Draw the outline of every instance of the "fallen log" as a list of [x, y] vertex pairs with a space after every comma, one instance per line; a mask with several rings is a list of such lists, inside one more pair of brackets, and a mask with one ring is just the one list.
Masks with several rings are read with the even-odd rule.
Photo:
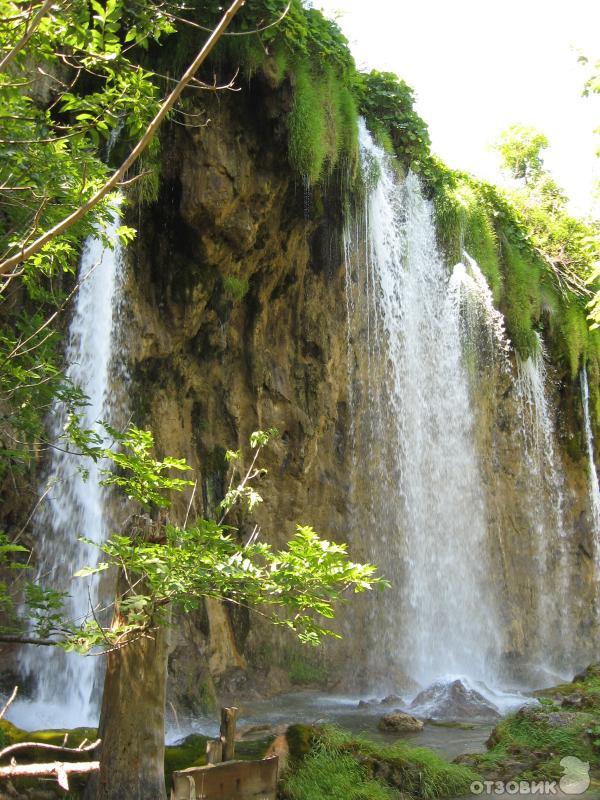
[[73, 763], [59, 762], [52, 763], [20, 765], [14, 764], [0, 768], [0, 779], [8, 779], [26, 777], [55, 777], [59, 785], [64, 789], [68, 791], [69, 787], [68, 779], [69, 775], [78, 774], [88, 774], [99, 770], [100, 765], [99, 761]]

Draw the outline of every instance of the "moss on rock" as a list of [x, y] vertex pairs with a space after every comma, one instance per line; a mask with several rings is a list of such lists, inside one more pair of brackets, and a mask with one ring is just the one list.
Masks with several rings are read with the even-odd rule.
[[537, 692], [540, 704], [530, 704], [503, 719], [494, 729], [487, 743], [488, 749], [486, 753], [460, 756], [456, 761], [481, 771], [487, 779], [504, 781], [559, 780], [565, 772], [560, 761], [566, 757], [575, 757], [590, 764], [591, 780], [600, 780], [600, 665], [593, 665], [571, 682]]

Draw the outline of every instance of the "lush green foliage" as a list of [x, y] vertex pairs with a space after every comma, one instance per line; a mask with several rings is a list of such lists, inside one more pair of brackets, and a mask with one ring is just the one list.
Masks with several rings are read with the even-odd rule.
[[[258, 611], [270, 620], [295, 632], [303, 643], [317, 644], [324, 635], [338, 636], [319, 621], [333, 619], [335, 605], [347, 591], [362, 592], [383, 584], [372, 566], [350, 562], [345, 546], [322, 539], [308, 526], [299, 526], [284, 550], [277, 551], [254, 534], [244, 543], [235, 528], [224, 523], [229, 513], [238, 505], [251, 512], [262, 499], [252, 484], [266, 472], [255, 465], [260, 451], [278, 432], [271, 430], [252, 433], [250, 466], [243, 471], [241, 452], [228, 451], [226, 456], [231, 466], [230, 485], [220, 504], [220, 520], [198, 519], [189, 526], [164, 525], [158, 541], [114, 534], [99, 546], [105, 558], [98, 565], [80, 570], [75, 577], [83, 578], [114, 567], [128, 577], [128, 588], [119, 600], [119, 622], [106, 629], [95, 616], [79, 624], [63, 619], [62, 595], [29, 582], [26, 586], [28, 616], [38, 637], [56, 636], [57, 644], [67, 649], [84, 652], [108, 646], [122, 646], [132, 636], [164, 622], [163, 610], [168, 606], [186, 613], [198, 607], [206, 597], [223, 598]], [[117, 486], [134, 502], [147, 509], [169, 507], [171, 493], [181, 491], [192, 482], [170, 476], [170, 472], [190, 469], [182, 460], [169, 458], [157, 462], [152, 455], [153, 435], [133, 427], [121, 435], [114, 431], [115, 445], [109, 449], [100, 444], [98, 435], [73, 428], [82, 452], [93, 458], [110, 460], [117, 470], [103, 469], [105, 485]], [[25, 548], [1, 540], [0, 555], [11, 556]]]
[[504, 162], [515, 178], [522, 179], [527, 183], [538, 179], [543, 169], [543, 161], [541, 157], [541, 150], [547, 147], [549, 143], [547, 137], [542, 133], [530, 127], [519, 125], [513, 125], [501, 134], [496, 146], [501, 155]]
[[392, 149], [405, 165], [417, 172], [422, 172], [429, 163], [430, 156], [429, 152], [430, 142], [427, 125], [414, 111], [414, 92], [407, 84], [392, 73], [373, 70], [367, 74], [358, 74], [356, 78], [357, 92], [360, 110], [376, 139], [385, 146]]
[[[284, 782], [284, 789], [290, 800], [316, 800], [325, 797], [344, 799], [348, 797], [358, 799], [411, 797], [428, 799], [466, 794], [472, 781], [479, 776], [467, 767], [449, 763], [433, 752], [422, 748], [413, 748], [400, 741], [392, 745], [381, 744], [364, 737], [357, 736], [331, 726], [314, 729], [309, 744], [310, 749], [305, 757], [296, 760], [290, 774]], [[385, 774], [393, 776], [394, 785], [389, 785], [375, 778], [377, 763], [385, 764]]]
[[[464, 248], [478, 262], [506, 319], [508, 333], [520, 354], [525, 357], [538, 347], [539, 332], [555, 357], [563, 359], [567, 371], [575, 378], [582, 363], [596, 376], [600, 357], [599, 340], [586, 319], [594, 280], [594, 263], [600, 255], [598, 241], [594, 226], [570, 216], [565, 209], [565, 199], [551, 177], [544, 171], [539, 149], [528, 156], [532, 163], [525, 168], [521, 162], [523, 149], [519, 145], [514, 159], [517, 172], [527, 171], [529, 183], [506, 197], [492, 186], [463, 173], [450, 170], [436, 162], [432, 184], [440, 242], [451, 263], [460, 260]], [[591, 381], [593, 400], [597, 406], [597, 385]], [[509, 135], [502, 139], [504, 151], [509, 149]], [[530, 146], [532, 137], [527, 134], [526, 144]], [[541, 147], [541, 136], [535, 145]]]
[[[0, 116], [0, 261], [12, 255], [81, 206], [104, 182], [109, 171], [106, 156], [118, 131], [124, 144], [135, 142], [158, 107], [161, 92], [155, 78], [137, 62], [148, 43], [173, 30], [171, 23], [151, 0], [120, 1], [76, 0], [65, 6], [55, 5], [44, 15], [23, 48], [15, 51], [9, 65], [0, 74], [0, 101], [4, 112]], [[57, 395], [77, 407], [77, 393], [65, 383], [57, 350], [57, 313], [67, 306], [61, 273], [73, 273], [76, 267], [83, 238], [94, 232], [99, 236], [112, 218], [114, 198], [109, 196], [63, 235], [55, 237], [38, 253], [0, 281], [0, 343], [4, 352], [0, 366], [0, 446], [4, 456], [3, 469], [28, 459], [42, 433], [41, 419]], [[0, 53], [4, 58], [17, 46], [40, 6], [11, 0], [0, 0]], [[133, 231], [123, 226], [118, 232], [123, 242], [130, 241]]]

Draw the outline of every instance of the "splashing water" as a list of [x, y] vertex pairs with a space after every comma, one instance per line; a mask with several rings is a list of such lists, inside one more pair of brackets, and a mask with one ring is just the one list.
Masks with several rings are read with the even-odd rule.
[[584, 364], [580, 375], [582, 400], [584, 419], [584, 427], [588, 457], [589, 487], [592, 515], [594, 539], [594, 552], [597, 574], [600, 575], [600, 491], [594, 453], [594, 443], [589, 406], [589, 387], [586, 368]]
[[504, 365], [508, 366], [508, 355], [511, 346], [505, 330], [505, 321], [503, 316], [495, 307], [492, 293], [485, 277], [476, 261], [465, 251], [463, 255], [463, 262], [459, 262], [453, 269], [449, 284], [449, 293], [457, 305], [461, 323], [463, 348], [468, 358], [470, 349], [475, 348], [473, 355], [477, 355], [482, 362], [493, 363], [497, 353], [501, 356]]
[[[35, 553], [38, 565], [38, 581], [43, 586], [68, 593], [65, 603], [66, 616], [79, 623], [99, 601], [99, 581], [97, 576], [88, 579], [72, 578], [73, 574], [84, 566], [97, 564], [98, 548], [78, 541], [80, 535], [98, 543], [106, 540], [110, 526], [110, 514], [107, 491], [100, 485], [102, 464], [53, 449], [43, 498], [35, 523], [37, 542]], [[116, 208], [106, 234], [114, 244], [114, 250], [106, 249], [99, 237], [90, 237], [85, 244], [79, 272], [80, 286], [68, 335], [65, 356], [68, 378], [89, 398], [81, 419], [83, 429], [97, 429], [99, 420], [115, 424], [119, 394], [111, 384], [116, 369], [115, 348], [118, 338], [117, 318], [118, 298], [123, 278], [122, 254], [116, 234], [120, 219]], [[22, 671], [32, 676], [36, 689], [33, 701], [17, 703], [12, 710], [12, 717], [17, 724], [38, 729], [43, 724], [73, 726], [96, 722], [95, 697], [99, 659], [64, 653], [57, 648], [23, 648], [20, 656]], [[59, 438], [66, 422], [66, 408], [57, 401], [52, 411], [50, 436], [52, 441]], [[87, 481], [82, 480], [81, 469], [88, 472]]]
[[461, 343], [460, 304], [437, 246], [432, 204], [423, 198], [417, 177], [410, 174], [401, 186], [392, 165], [362, 125], [360, 135], [363, 163], [376, 177], [361, 218], [347, 233], [347, 286], [353, 291], [349, 306], [350, 352], [355, 423], [354, 444], [361, 473], [356, 478], [357, 507], [363, 507], [361, 543], [393, 584], [380, 600], [370, 622], [372, 642], [369, 646], [372, 674], [383, 673], [398, 666], [423, 685], [452, 672], [495, 683], [502, 644], [487, 540], [486, 509], [473, 433], [473, 416]]

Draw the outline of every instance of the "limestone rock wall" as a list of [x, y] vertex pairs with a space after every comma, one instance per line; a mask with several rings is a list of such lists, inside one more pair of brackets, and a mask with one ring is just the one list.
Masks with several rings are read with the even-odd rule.
[[[224, 493], [225, 449], [245, 449], [252, 430], [276, 427], [282, 436], [265, 454], [264, 465], [269, 471], [259, 487], [265, 501], [255, 516], [266, 540], [282, 545], [298, 521], [343, 540], [348, 486], [345, 445], [346, 415], [346, 363], [344, 277], [338, 192], [333, 182], [329, 192], [309, 195], [291, 175], [279, 118], [288, 100], [285, 87], [277, 92], [257, 81], [237, 94], [219, 95], [205, 109], [211, 124], [197, 130], [172, 126], [164, 137], [160, 196], [157, 203], [131, 212], [139, 234], [132, 249], [128, 293], [133, 410], [138, 423], [152, 427], [161, 452], [186, 458], [200, 477], [193, 504], [197, 513], [210, 513]], [[219, 688], [222, 693], [241, 689], [247, 665], [271, 669], [270, 684], [286, 686], [290, 656], [272, 645], [272, 635], [259, 636], [245, 613], [214, 602], [175, 630], [171, 656], [174, 704], [195, 709]]]

